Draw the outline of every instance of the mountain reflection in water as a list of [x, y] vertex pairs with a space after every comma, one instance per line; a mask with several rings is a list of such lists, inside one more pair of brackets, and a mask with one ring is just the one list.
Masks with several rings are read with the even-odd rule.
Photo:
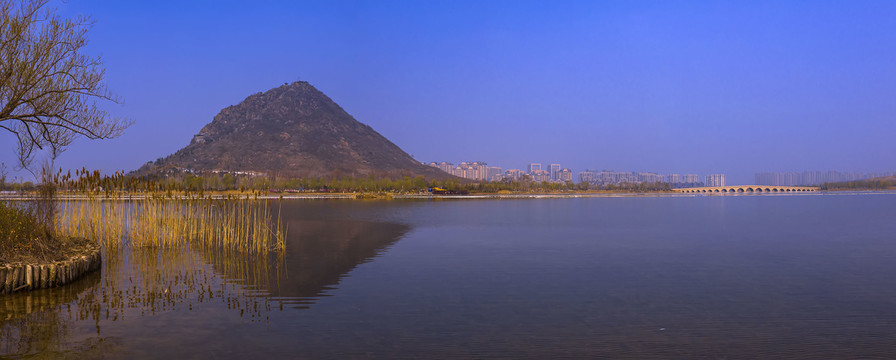
[[376, 257], [389, 246], [401, 238], [408, 231], [408, 226], [400, 224], [345, 220], [322, 221], [318, 220], [293, 220], [287, 222], [289, 226], [287, 249], [285, 256], [269, 256], [261, 261], [267, 261], [264, 267], [259, 260], [245, 261], [237, 256], [216, 251], [200, 250], [201, 258], [213, 266], [215, 272], [227, 279], [235, 279], [243, 282], [247, 287], [267, 292], [267, 296], [275, 297], [289, 303], [295, 303], [305, 308], [316, 298], [335, 287], [343, 277], [357, 266]]
[[662, 196], [514, 200], [378, 201], [284, 201], [282, 217], [289, 239], [283, 257], [255, 257], [206, 248], [171, 250], [144, 249], [107, 254], [101, 276], [89, 277], [66, 288], [0, 297], [0, 356], [138, 358], [387, 358], [684, 358], [892, 358], [896, 326], [896, 221], [896, 192], [837, 193], [804, 195]]
[[[358, 220], [309, 220], [293, 214], [284, 221], [289, 226], [286, 252], [281, 254], [251, 255], [230, 250], [187, 245], [174, 249], [140, 248], [104, 252], [102, 270], [64, 287], [12, 294], [0, 298], [0, 355], [26, 356], [30, 355], [61, 356], [74, 353], [87, 356], [112, 353], [121, 339], [140, 335], [134, 330], [146, 325], [149, 317], [165, 316], [165, 327], [190, 319], [201, 322], [216, 312], [238, 313], [240, 321], [269, 322], [271, 313], [291, 308], [307, 308], [328, 291], [336, 288], [342, 278], [360, 264], [370, 261], [403, 236], [409, 229], [408, 225]], [[106, 333], [110, 322], [117, 324], [114, 336]]]

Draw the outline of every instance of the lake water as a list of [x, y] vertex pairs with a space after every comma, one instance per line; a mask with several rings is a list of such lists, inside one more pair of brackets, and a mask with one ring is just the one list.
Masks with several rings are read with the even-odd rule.
[[172, 358], [414, 358], [426, 357], [583, 358], [891, 358], [896, 356], [896, 193], [824, 193], [791, 195], [697, 196], [647, 196], [556, 199], [387, 201], [311, 200], [285, 202], [282, 209], [288, 229], [287, 252], [281, 257], [251, 257], [209, 249], [133, 250], [105, 254], [103, 270], [66, 287], [0, 297], [0, 355], [38, 355], [43, 357]]

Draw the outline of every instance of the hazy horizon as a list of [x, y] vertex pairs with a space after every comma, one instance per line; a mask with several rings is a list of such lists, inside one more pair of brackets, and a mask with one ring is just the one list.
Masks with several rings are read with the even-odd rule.
[[[870, 172], [896, 171], [893, 145], [896, 75], [891, 63], [896, 53], [896, 2], [565, 2], [561, 5], [545, 2], [315, 2], [216, 3], [213, 7], [175, 2], [138, 3], [76, 0], [51, 2], [64, 16], [89, 15], [96, 20], [86, 52], [103, 56], [108, 87], [126, 101], [124, 105], [106, 104], [113, 114], [137, 120], [121, 138], [107, 141], [79, 140], [57, 159], [57, 167], [128, 171], [180, 149], [223, 108], [237, 104], [250, 95], [301, 79], [314, 85], [351, 114], [421, 161], [485, 161], [494, 166], [525, 169], [527, 163], [557, 163], [578, 173], [588, 168], [687, 174], [725, 173], [730, 184], [751, 183], [755, 172], [817, 171]], [[1, 132], [0, 162], [14, 166], [14, 136]], [[9, 175], [30, 178], [30, 174], [20, 170]]]

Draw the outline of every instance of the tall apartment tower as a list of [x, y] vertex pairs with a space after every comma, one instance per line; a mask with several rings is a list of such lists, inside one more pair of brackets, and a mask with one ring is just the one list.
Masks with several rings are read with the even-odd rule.
[[705, 176], [705, 186], [716, 187], [721, 186], [725, 186], [725, 175], [723, 174], [711, 174]]
[[560, 164], [550, 164], [549, 166], [549, 170], [551, 178], [551, 180], [559, 180], [559, 172], [561, 171], [561, 167]]
[[498, 181], [502, 180], [503, 176], [502, 175], [503, 172], [501, 167], [488, 167], [487, 170], [487, 181]]
[[505, 177], [515, 181], [520, 179], [522, 175], [522, 171], [518, 169], [509, 169], [505, 171], [504, 175]]
[[573, 173], [570, 169], [566, 168], [563, 169], [558, 171], [557, 174], [557, 178], [554, 180], [557, 180], [565, 182], [571, 182], [573, 177]]
[[527, 169], [527, 173], [532, 174], [537, 171], [540, 171], [541, 169], [541, 164], [539, 163], [532, 163], [528, 165]]
[[685, 174], [687, 175], [683, 175], [682, 180], [683, 183], [695, 184], [699, 182], [699, 178], [697, 174]]

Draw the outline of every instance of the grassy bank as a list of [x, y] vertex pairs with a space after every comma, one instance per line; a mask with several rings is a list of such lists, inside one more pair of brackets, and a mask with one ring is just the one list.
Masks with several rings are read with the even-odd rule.
[[91, 244], [96, 242], [89, 239], [57, 234], [49, 227], [40, 221], [32, 204], [17, 202], [8, 202], [0, 201], [0, 265], [20, 263], [46, 263], [65, 260], [84, 253], [89, 250]]
[[286, 229], [280, 226], [279, 207], [275, 207], [276, 200], [258, 199], [259, 192], [238, 195], [222, 193], [216, 201], [206, 192], [168, 187], [160, 183], [129, 178], [120, 173], [110, 177], [84, 171], [76, 173], [77, 178], [60, 174], [45, 177], [44, 183], [32, 192], [0, 195], [0, 263], [42, 263], [66, 259], [80, 254], [88, 244], [98, 244], [108, 249], [121, 246], [175, 248], [187, 243], [251, 253], [278, 252], [284, 250]]

